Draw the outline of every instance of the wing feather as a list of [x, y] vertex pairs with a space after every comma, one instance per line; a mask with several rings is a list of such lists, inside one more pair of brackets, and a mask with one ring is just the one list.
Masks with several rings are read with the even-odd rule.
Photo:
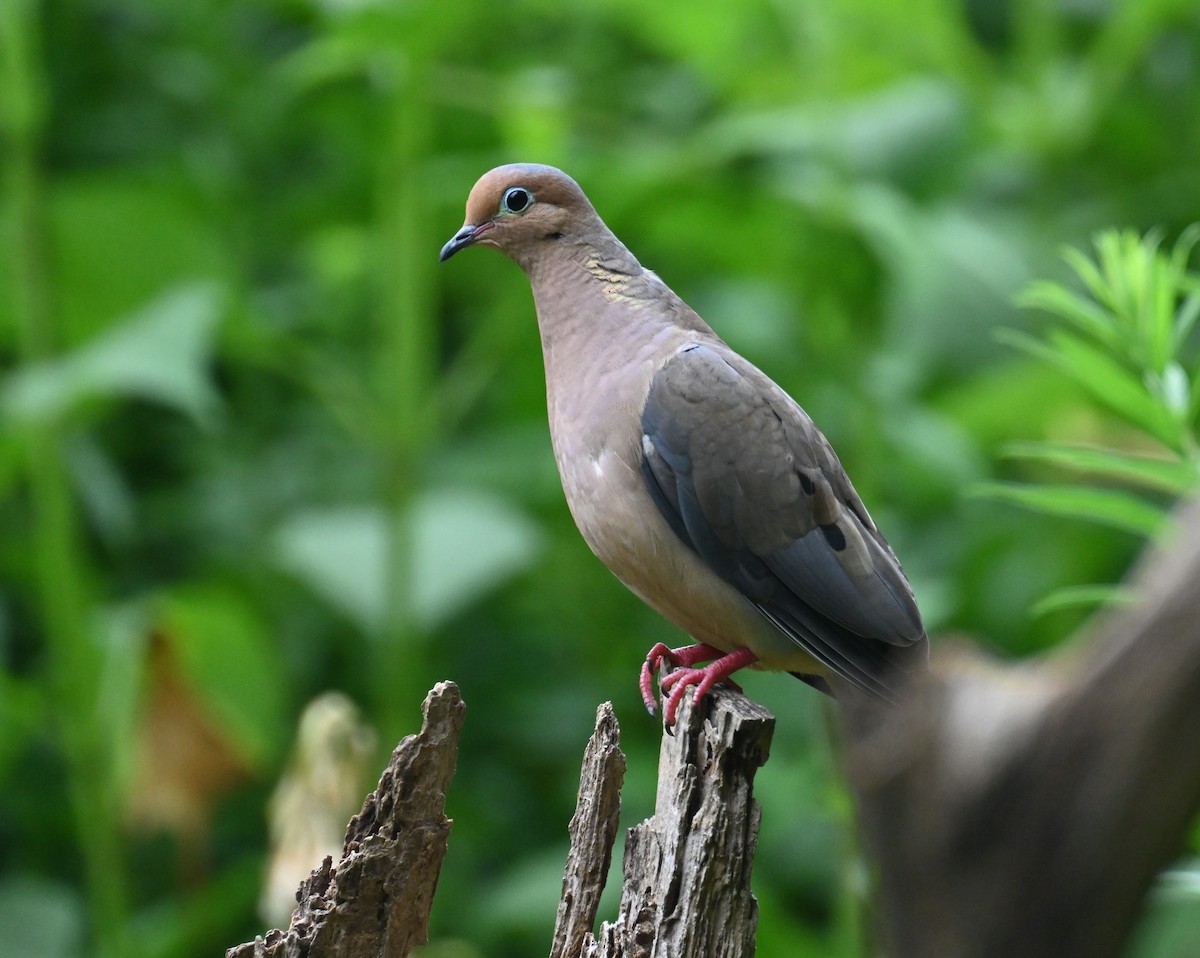
[[923, 662], [925, 633], [909, 584], [893, 552], [875, 526], [826, 439], [797, 404], [755, 367], [721, 346], [696, 343], [680, 351], [653, 377], [642, 416], [644, 477], [651, 495], [676, 534], [724, 579], [732, 583], [777, 627], [833, 672], [874, 694], [890, 699], [892, 672], [912, 668], [914, 651]]

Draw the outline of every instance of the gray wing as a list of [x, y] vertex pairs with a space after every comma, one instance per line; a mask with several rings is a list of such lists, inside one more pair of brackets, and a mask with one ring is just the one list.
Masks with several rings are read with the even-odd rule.
[[777, 627], [835, 673], [859, 687], [885, 698], [893, 698], [891, 676], [925, 664], [925, 632], [909, 585], [894, 554], [876, 528], [826, 439], [803, 410], [754, 366], [721, 348], [697, 343], [680, 351], [653, 377], [642, 416], [644, 477], [651, 495], [678, 536], [727, 581], [733, 584]]

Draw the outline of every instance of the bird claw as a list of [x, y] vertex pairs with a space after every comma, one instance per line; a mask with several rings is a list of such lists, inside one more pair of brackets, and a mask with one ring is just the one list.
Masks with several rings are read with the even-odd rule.
[[[728, 654], [705, 644], [701, 644], [672, 649], [659, 642], [650, 651], [642, 667], [639, 685], [644, 702], [651, 716], [657, 711], [653, 690], [653, 674], [665, 663], [676, 668], [661, 679], [660, 684], [663, 692], [670, 692], [664, 703], [664, 724], [668, 729], [674, 726], [679, 706], [688, 688], [695, 685], [694, 704], [698, 703], [718, 682], [725, 681], [740, 693], [742, 688], [728, 678], [732, 673], [756, 661], [757, 657], [748, 649], [740, 648]], [[691, 668], [694, 664], [709, 659], [714, 660], [702, 668]]]
[[639, 685], [643, 701], [649, 714], [653, 716], [657, 710], [657, 706], [653, 692], [653, 674], [659, 667], [663, 659], [670, 656], [671, 650], [665, 644], [660, 642], [651, 649], [641, 669]]

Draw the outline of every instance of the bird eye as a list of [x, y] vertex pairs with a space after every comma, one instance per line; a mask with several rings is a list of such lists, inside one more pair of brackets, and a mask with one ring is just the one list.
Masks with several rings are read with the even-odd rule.
[[532, 194], [526, 189], [522, 187], [512, 187], [504, 192], [501, 202], [502, 211], [510, 213], [521, 213], [532, 204], [533, 200]]

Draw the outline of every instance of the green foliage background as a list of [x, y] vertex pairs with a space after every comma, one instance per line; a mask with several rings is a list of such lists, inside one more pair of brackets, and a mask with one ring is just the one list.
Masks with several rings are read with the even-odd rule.
[[[548, 948], [580, 758], [599, 701], [614, 700], [630, 762], [623, 819], [629, 826], [651, 812], [659, 726], [642, 712], [634, 677], [648, 647], [681, 638], [617, 584], [580, 542], [561, 499], [545, 426], [541, 363], [527, 283], [513, 264], [481, 251], [436, 264], [475, 177], [502, 161], [558, 164], [579, 179], [610, 226], [729, 340], [794, 394], [826, 431], [908, 570], [932, 634], [966, 634], [1004, 656], [1057, 645], [1083, 620], [1076, 606], [1031, 618], [1030, 604], [1055, 588], [1118, 581], [1142, 544], [1136, 535], [966, 494], [984, 480], [1046, 480], [1055, 463], [1002, 457], [1005, 442], [1054, 439], [1150, 453], [1155, 446], [1054, 368], [997, 341], [997, 328], [1038, 327], [1013, 299], [1033, 278], [1070, 279], [1058, 249], [1112, 225], [1177, 237], [1200, 212], [1200, 18], [1193, 0], [776, 0], [594, 3], [342, 0], [0, 0], [0, 364], [0, 952], [26, 956], [209, 955], [263, 930], [254, 912], [266, 850], [265, 808], [304, 704], [326, 688], [343, 689], [362, 706], [385, 748], [416, 727], [423, 693], [441, 677], [458, 681], [470, 709], [449, 810], [455, 821], [427, 956], [526, 956]], [[759, 779], [764, 831], [755, 871], [762, 957], [862, 954], [863, 872], [850, 838], [848, 802], [831, 769], [818, 697], [786, 677], [759, 675], [745, 687], [779, 716], [774, 753]], [[154, 681], [152, 635], [246, 772], [186, 841], [130, 825], [137, 742]], [[1195, 955], [1196, 889], [1184, 880], [1156, 897], [1135, 954]]]

